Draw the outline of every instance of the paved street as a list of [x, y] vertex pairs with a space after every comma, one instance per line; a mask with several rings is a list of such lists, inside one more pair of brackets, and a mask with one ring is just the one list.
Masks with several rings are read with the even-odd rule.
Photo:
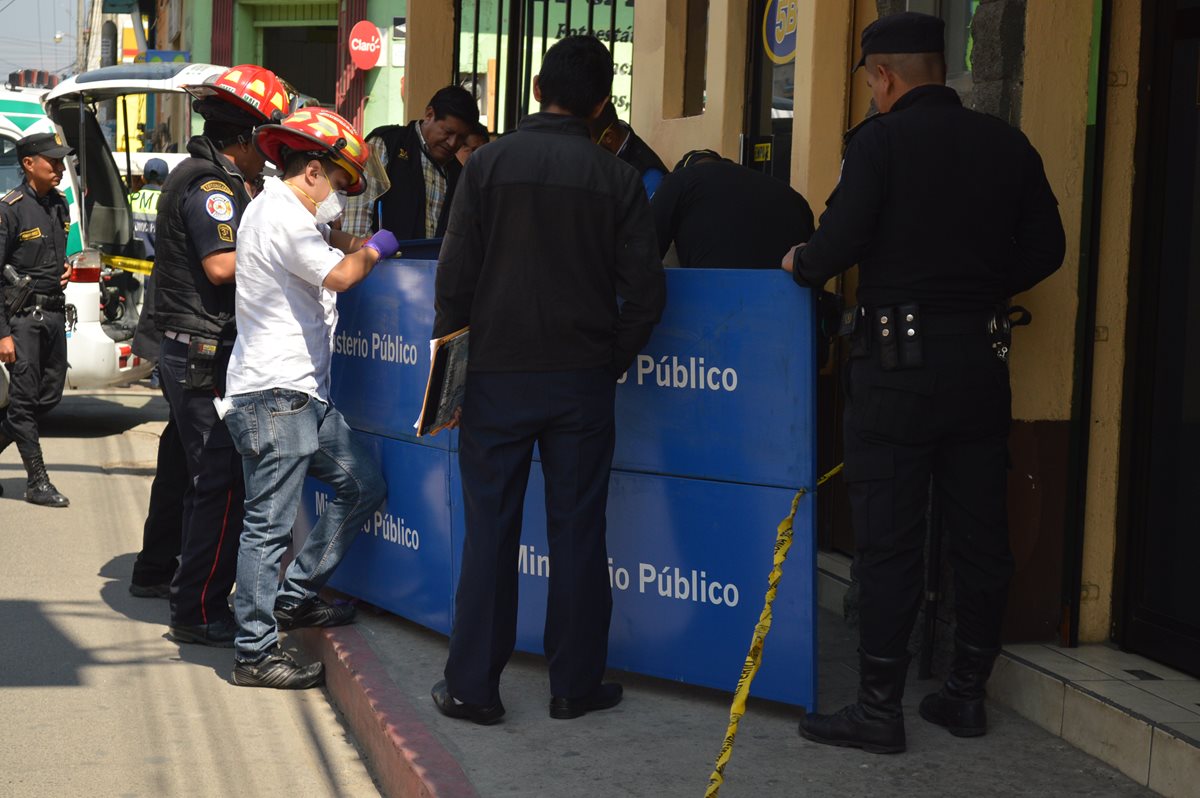
[[166, 600], [131, 598], [126, 589], [140, 541], [159, 432], [165, 423], [166, 407], [155, 391], [136, 388], [83, 395], [71, 391], [44, 426], [43, 441], [51, 478], [72, 500], [68, 510], [43, 509], [23, 502], [24, 473], [14, 446], [0, 455], [0, 552], [0, 624], [5, 640], [0, 649], [0, 795], [27, 798], [38, 796], [369, 796], [378, 794], [358, 751], [322, 690], [291, 693], [235, 687], [230, 681], [232, 651], [178, 645], [163, 637], [169, 615]]

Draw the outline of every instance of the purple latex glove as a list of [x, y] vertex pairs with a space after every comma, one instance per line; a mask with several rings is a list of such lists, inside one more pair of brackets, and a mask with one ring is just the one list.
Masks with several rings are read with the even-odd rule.
[[394, 234], [387, 230], [380, 230], [371, 237], [363, 246], [365, 248], [370, 248], [375, 250], [379, 255], [381, 259], [389, 258], [398, 253], [399, 249], [398, 241]]

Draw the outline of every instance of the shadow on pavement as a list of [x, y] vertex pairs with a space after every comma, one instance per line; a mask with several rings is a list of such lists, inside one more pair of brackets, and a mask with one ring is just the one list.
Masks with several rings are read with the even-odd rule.
[[87, 395], [74, 395], [67, 393], [58, 407], [39, 420], [39, 435], [44, 438], [96, 438], [120, 434], [144, 423], [155, 421], [166, 422], [168, 417], [167, 403], [160, 396], [147, 394], [113, 395], [102, 397]]
[[47, 614], [40, 603], [26, 600], [0, 600], [0, 628], [5, 630], [6, 642], [0, 649], [0, 687], [80, 686], [80, 671], [83, 667], [97, 664], [88, 652], [78, 647], [65, 636]]

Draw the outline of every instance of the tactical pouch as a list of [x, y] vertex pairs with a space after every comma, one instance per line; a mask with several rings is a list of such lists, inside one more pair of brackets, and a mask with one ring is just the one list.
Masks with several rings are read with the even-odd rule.
[[899, 367], [903, 369], [920, 368], [923, 364], [923, 355], [920, 314], [918, 304], [910, 303], [896, 307], [897, 317], [897, 325], [895, 333], [897, 341], [899, 360]]
[[192, 335], [188, 344], [188, 351], [186, 364], [187, 372], [185, 387], [192, 390], [212, 390], [215, 386], [216, 361], [219, 347], [219, 342], [215, 339], [204, 338]]
[[885, 371], [896, 370], [900, 365], [897, 331], [898, 326], [896, 322], [894, 307], [879, 307], [874, 310], [874, 321], [875, 345], [878, 351], [880, 367]]
[[849, 342], [849, 357], [854, 358], [868, 357], [870, 350], [870, 340], [869, 325], [865, 322], [864, 309], [860, 304], [842, 310], [838, 336], [847, 338]]
[[0, 293], [3, 297], [8, 317], [12, 317], [25, 308], [32, 290], [32, 278], [26, 275], [20, 275], [11, 264], [5, 264], [3, 268], [3, 281], [0, 281]]

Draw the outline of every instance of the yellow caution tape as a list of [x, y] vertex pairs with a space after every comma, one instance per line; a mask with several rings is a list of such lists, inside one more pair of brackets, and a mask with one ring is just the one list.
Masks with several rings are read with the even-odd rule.
[[[751, 684], [761, 664], [763, 646], [772, 622], [772, 607], [782, 573], [782, 568], [790, 550], [793, 539], [793, 522], [801, 498], [810, 491], [806, 488], [800, 488], [793, 498], [789, 515], [780, 522], [777, 528], [777, 537], [774, 548], [773, 566], [769, 577], [764, 606], [754, 630], [750, 647], [734, 695], [730, 712], [730, 721], [714, 770], [709, 779], [705, 798], [716, 798], [723, 783], [724, 770], [730, 759], [738, 727], [745, 710]], [[821, 486], [842, 470], [844, 464], [839, 464], [818, 480], [817, 487]]]
[[102, 261], [111, 267], [134, 273], [145, 275], [151, 274], [153, 267], [153, 261], [106, 254], [102, 254]]

